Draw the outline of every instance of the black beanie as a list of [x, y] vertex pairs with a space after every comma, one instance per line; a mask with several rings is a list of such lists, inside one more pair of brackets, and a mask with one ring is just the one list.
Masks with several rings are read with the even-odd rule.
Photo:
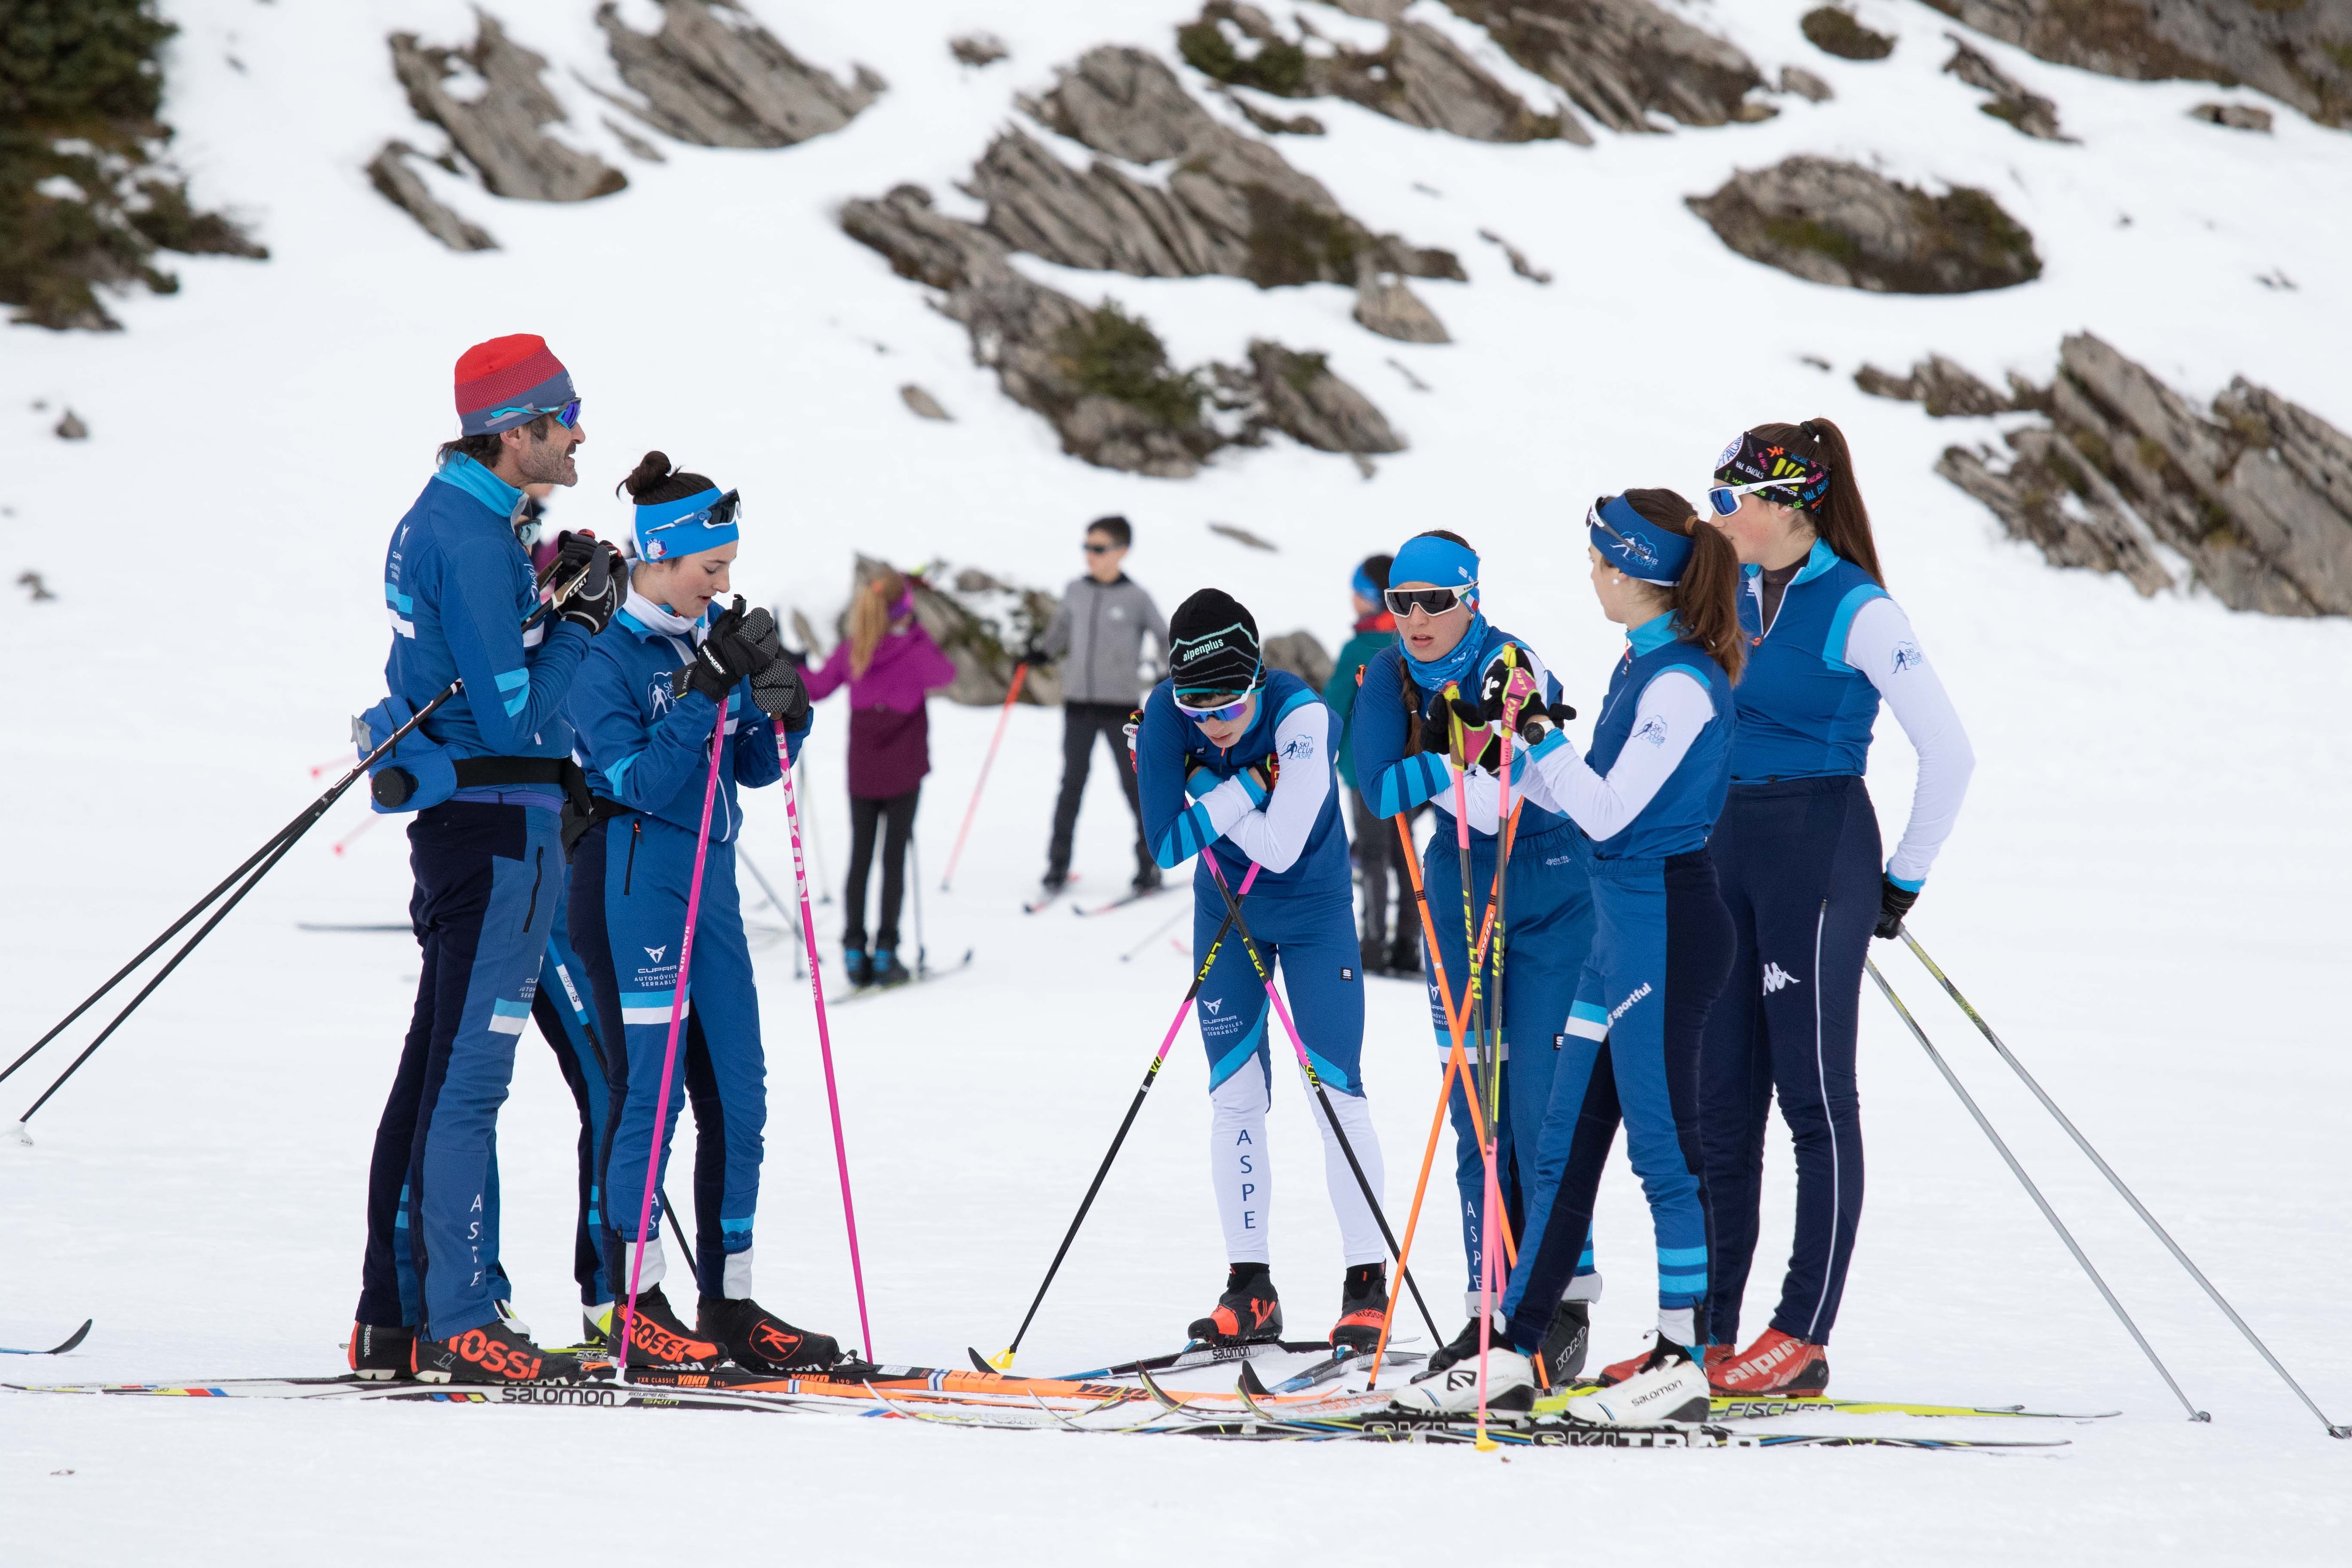
[[1171, 618], [1170, 668], [1175, 693], [1181, 699], [1188, 695], [1241, 693], [1255, 689], [1262, 682], [1263, 667], [1255, 622], [1248, 611], [1225, 592], [1204, 588], [1187, 598]]

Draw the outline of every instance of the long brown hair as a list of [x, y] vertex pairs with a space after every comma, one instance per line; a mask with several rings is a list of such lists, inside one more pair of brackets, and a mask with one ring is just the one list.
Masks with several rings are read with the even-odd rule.
[[898, 571], [886, 565], [854, 597], [849, 612], [851, 675], [861, 679], [866, 672], [874, 654], [889, 626], [896, 608], [908, 593], [907, 578]]
[[1868, 513], [1854, 475], [1849, 446], [1839, 426], [1827, 417], [1819, 417], [1798, 424], [1769, 423], [1751, 427], [1749, 434], [1763, 443], [1785, 447], [1792, 455], [1818, 463], [1829, 472], [1829, 489], [1821, 502], [1805, 513], [1817, 533], [1839, 556], [1863, 568], [1873, 580], [1885, 586]]
[[1716, 528], [1700, 526], [1692, 504], [1676, 491], [1660, 487], [1625, 490], [1622, 498], [1646, 522], [1692, 540], [1693, 552], [1678, 582], [1666, 590], [1672, 609], [1687, 637], [1700, 645], [1722, 667], [1730, 683], [1738, 684], [1743, 670], [1748, 647], [1737, 615], [1741, 574], [1737, 554], [1726, 535]]

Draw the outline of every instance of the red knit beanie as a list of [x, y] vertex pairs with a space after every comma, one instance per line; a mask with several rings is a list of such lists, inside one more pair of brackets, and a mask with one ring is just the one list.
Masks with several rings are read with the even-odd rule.
[[528, 422], [546, 413], [561, 411], [577, 397], [567, 370], [537, 334], [513, 334], [475, 344], [457, 359], [455, 373], [455, 399], [463, 435], [493, 433]]

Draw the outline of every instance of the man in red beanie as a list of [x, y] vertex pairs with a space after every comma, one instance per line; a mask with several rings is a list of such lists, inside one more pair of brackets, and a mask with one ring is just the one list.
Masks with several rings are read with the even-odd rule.
[[567, 880], [562, 816], [568, 801], [587, 804], [563, 705], [587, 647], [618, 606], [624, 584], [612, 546], [564, 534], [551, 581], [576, 588], [544, 605], [518, 527], [529, 518], [527, 483], [575, 484], [572, 452], [585, 438], [570, 375], [539, 336], [514, 335], [475, 345], [455, 367], [460, 438], [443, 447], [437, 469], [392, 533], [383, 588], [394, 634], [386, 669], [391, 711], [401, 721], [459, 680], [463, 689], [394, 753], [411, 791], [402, 799], [376, 777], [378, 809], [413, 811], [411, 914], [424, 955], [417, 1001], [371, 1160], [362, 1286], [349, 1360], [360, 1377], [484, 1383], [579, 1379], [579, 1361], [541, 1351], [508, 1312], [497, 1255], [496, 1123]]

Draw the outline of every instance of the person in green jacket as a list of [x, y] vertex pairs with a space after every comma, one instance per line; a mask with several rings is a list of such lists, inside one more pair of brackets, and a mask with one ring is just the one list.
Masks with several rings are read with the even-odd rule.
[[1420, 935], [1412, 903], [1402, 846], [1390, 822], [1373, 815], [1357, 785], [1352, 753], [1352, 713], [1362, 667], [1395, 637], [1394, 621], [1381, 597], [1388, 585], [1391, 556], [1378, 553], [1364, 560], [1353, 574], [1352, 598], [1356, 617], [1352, 634], [1340, 649], [1322, 697], [1342, 725], [1337, 746], [1337, 769], [1349, 792], [1353, 857], [1361, 900], [1360, 946], [1364, 973], [1410, 977], [1420, 973]]

